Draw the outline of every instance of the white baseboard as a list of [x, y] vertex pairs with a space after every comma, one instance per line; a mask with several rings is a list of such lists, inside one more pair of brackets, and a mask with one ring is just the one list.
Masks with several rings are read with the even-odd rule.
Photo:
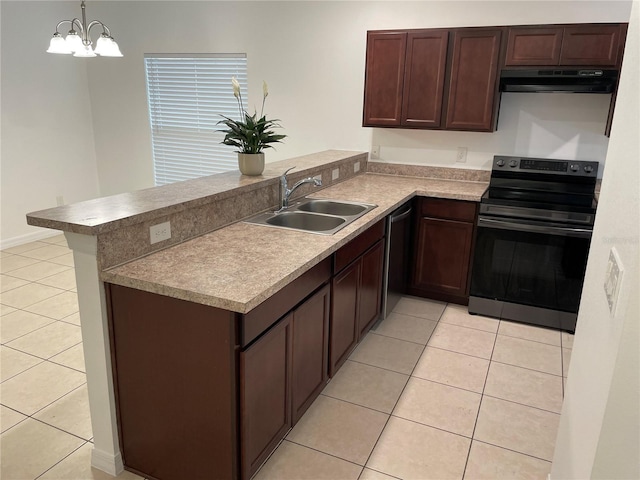
[[61, 231], [48, 229], [40, 229], [40, 230], [30, 233], [6, 239], [0, 240], [0, 250], [2, 250], [27, 243], [48, 238], [59, 235], [62, 233]]
[[107, 473], [110, 475], [115, 476], [119, 475], [124, 469], [122, 458], [119, 451], [115, 456], [103, 451], [98, 450], [94, 447], [91, 452], [91, 466], [97, 469]]

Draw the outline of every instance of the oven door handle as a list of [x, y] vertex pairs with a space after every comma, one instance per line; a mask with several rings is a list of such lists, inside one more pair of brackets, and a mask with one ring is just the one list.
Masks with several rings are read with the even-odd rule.
[[542, 225], [526, 223], [522, 223], [511, 221], [498, 220], [489, 218], [478, 217], [478, 227], [484, 227], [533, 233], [537, 233], [590, 239], [592, 235], [592, 230], [572, 227], [561, 227], [546, 225]]

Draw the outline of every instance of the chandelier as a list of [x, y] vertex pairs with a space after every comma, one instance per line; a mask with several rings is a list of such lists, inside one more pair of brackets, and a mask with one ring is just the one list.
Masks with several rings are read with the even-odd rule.
[[[96, 55], [112, 57], [123, 57], [117, 44], [111, 35], [109, 28], [103, 23], [97, 20], [91, 21], [87, 26], [85, 10], [85, 1], [82, 0], [81, 4], [82, 14], [82, 22], [77, 18], [70, 20], [63, 20], [58, 23], [47, 52], [59, 54], [72, 54], [76, 57], [95, 57]], [[102, 32], [96, 43], [95, 51], [92, 47], [93, 43], [89, 35], [91, 28], [97, 25], [102, 26]], [[65, 23], [70, 23], [70, 29], [65, 39], [58, 31], [59, 27]]]

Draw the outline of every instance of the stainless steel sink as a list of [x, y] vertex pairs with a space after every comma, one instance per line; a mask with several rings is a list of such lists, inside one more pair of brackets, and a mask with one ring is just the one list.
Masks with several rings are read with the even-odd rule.
[[290, 229], [317, 234], [332, 235], [376, 207], [376, 205], [329, 199], [313, 199], [307, 198], [293, 204], [283, 211], [275, 212], [264, 212], [248, 219], [246, 222], [260, 225]]
[[319, 199], [310, 199], [297, 206], [297, 209], [301, 211], [312, 212], [325, 214], [343, 216], [343, 215], [350, 216], [357, 215], [367, 210], [367, 206], [362, 204], [350, 203], [340, 201]]
[[286, 211], [278, 214], [275, 214], [266, 220], [266, 223], [270, 225], [317, 232], [322, 232], [332, 230], [347, 222], [344, 218], [335, 216], [325, 215], [296, 211]]

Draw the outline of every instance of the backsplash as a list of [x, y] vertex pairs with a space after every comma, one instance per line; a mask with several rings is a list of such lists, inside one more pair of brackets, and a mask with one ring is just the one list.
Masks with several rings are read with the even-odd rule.
[[[290, 167], [297, 167], [287, 175], [289, 186], [306, 177], [321, 175], [323, 184], [321, 188], [305, 184], [297, 190], [293, 198], [298, 198], [351, 178], [367, 171], [367, 153], [329, 151], [267, 164], [262, 176], [252, 178], [263, 181], [254, 182], [249, 186], [223, 192], [211, 196], [206, 203], [200, 202], [194, 206], [180, 209], [180, 205], [176, 204], [164, 215], [158, 210], [159, 215], [145, 215], [142, 221], [113, 230], [98, 234], [98, 255], [99, 269], [103, 270], [166, 248], [223, 227], [239, 220], [271, 208], [275, 209], [279, 201], [280, 175]], [[149, 227], [167, 221], [171, 224], [171, 239], [153, 244], [149, 242]], [[338, 168], [338, 179], [332, 180], [333, 172]], [[360, 164], [358, 172], [354, 172], [356, 162]], [[213, 181], [217, 176], [208, 177]]]

